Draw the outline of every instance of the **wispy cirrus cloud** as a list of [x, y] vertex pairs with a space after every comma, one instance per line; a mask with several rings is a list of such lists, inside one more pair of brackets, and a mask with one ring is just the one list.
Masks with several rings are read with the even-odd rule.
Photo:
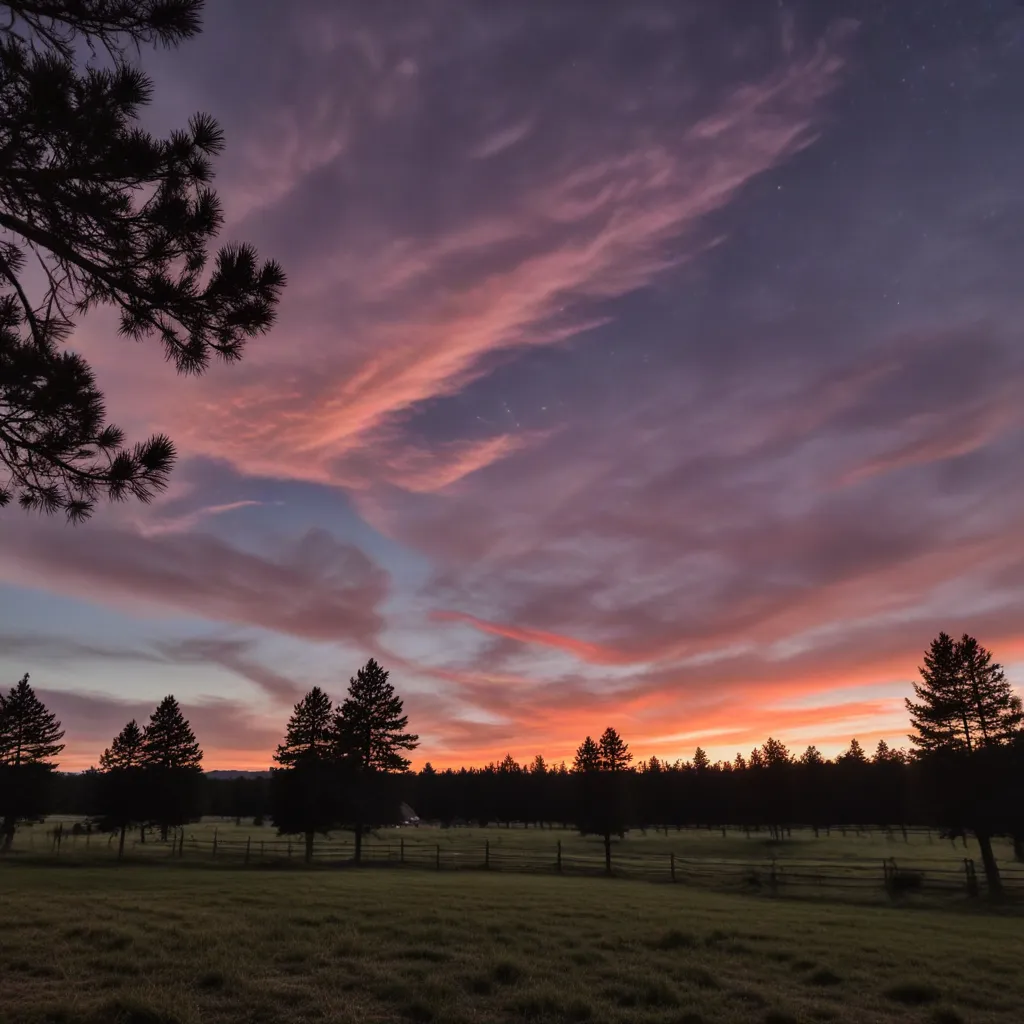
[[[365, 212], [341, 224], [338, 239], [324, 212], [304, 241], [318, 261], [292, 270], [306, 309], [285, 317], [291, 340], [279, 356], [264, 347], [241, 372], [217, 379], [208, 401], [166, 404], [157, 416], [187, 452], [225, 458], [245, 472], [361, 487], [367, 486], [361, 464], [372, 458], [383, 481], [414, 490], [439, 488], [517, 451], [527, 442], [493, 434], [424, 447], [402, 425], [427, 403], [455, 395], [489, 371], [489, 359], [504, 352], [561, 344], [597, 320], [589, 308], [640, 288], [701, 250], [704, 219], [727, 205], [751, 181], [812, 143], [822, 105], [842, 75], [845, 25], [790, 54], [773, 70], [752, 72], [703, 95], [635, 65], [610, 68], [623, 92], [614, 100], [603, 69], [586, 62], [551, 97], [551, 121], [572, 117], [585, 130], [583, 93], [596, 89], [609, 100], [602, 119], [568, 151], [556, 132], [529, 132], [523, 119], [488, 137], [487, 151], [495, 184], [482, 203], [476, 167], [460, 167], [450, 181], [471, 183], [465, 195], [450, 194], [450, 216], [438, 225], [398, 223], [389, 183], [364, 172], [347, 177], [349, 161], [372, 168], [417, 113], [416, 100], [468, 61], [505, 63], [537, 26], [513, 18], [499, 36], [478, 38], [468, 54], [446, 53], [440, 65], [416, 55], [431, 37], [409, 33], [407, 53], [399, 58], [395, 30], [376, 40], [370, 75], [388, 76], [393, 66], [413, 67], [408, 96], [385, 121], [374, 115], [349, 149], [328, 156], [316, 185], [302, 163], [294, 178], [306, 182], [303, 196], [275, 187], [281, 217], [290, 209], [301, 218], [329, 179], [346, 184]], [[487, 107], [473, 107], [464, 127], [436, 139], [439, 158], [458, 163], [462, 138], [478, 129]], [[565, 77], [565, 68], [553, 63], [537, 70], [553, 83]], [[653, 138], [644, 111], [665, 129]]]

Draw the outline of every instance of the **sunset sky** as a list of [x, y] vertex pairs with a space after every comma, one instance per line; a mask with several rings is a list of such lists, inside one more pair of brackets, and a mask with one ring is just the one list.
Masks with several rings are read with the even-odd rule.
[[166, 430], [182, 453], [169, 490], [155, 505], [104, 507], [83, 527], [5, 510], [0, 531], [0, 682], [9, 687], [25, 672], [68, 730], [62, 768], [88, 767], [129, 717], [144, 720], [167, 692], [184, 704], [211, 768], [266, 768], [294, 701], [316, 683], [337, 697], [370, 655], [388, 667], [422, 742], [414, 764], [480, 764], [503, 756], [569, 758], [584, 735], [614, 724], [638, 755], [730, 757], [776, 735], [795, 749], [906, 741], [905, 698], [926, 645], [938, 630], [974, 633], [1024, 685], [1024, 6], [1014, 0], [663, 0], [659, 2], [219, 0], [209, 4], [203, 36], [179, 50], [142, 55], [157, 87], [147, 126], [164, 133], [200, 109], [217, 116], [228, 138], [216, 181], [228, 218], [221, 240], [251, 240], [290, 275], [277, 328], [249, 345], [243, 363], [179, 379], [156, 345], [120, 340], [111, 311], [90, 315], [72, 341], [94, 363], [114, 421], [136, 438]]

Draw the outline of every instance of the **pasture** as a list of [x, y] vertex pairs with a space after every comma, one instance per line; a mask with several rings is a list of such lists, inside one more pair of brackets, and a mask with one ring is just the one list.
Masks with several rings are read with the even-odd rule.
[[1019, 1020], [1024, 1000], [1024, 936], [1020, 919], [985, 913], [779, 901], [628, 881], [486, 873], [366, 871], [254, 872], [198, 866], [193, 870], [36, 866], [14, 860], [0, 868], [0, 1022], [14, 1024], [293, 1024], [301, 1022], [614, 1022], [624, 1024], [798, 1024], [802, 1022], [1006, 1022]]
[[[835, 829], [829, 830], [796, 829], [778, 841], [763, 831], [689, 829], [664, 831], [633, 831], [613, 843], [613, 872], [621, 877], [659, 882], [672, 881], [719, 889], [749, 889], [770, 885], [780, 894], [866, 901], [886, 900], [884, 864], [922, 875], [921, 895], [956, 898], [967, 896], [970, 865], [977, 871], [980, 890], [984, 891], [979, 853], [975, 839], [942, 839], [937, 831]], [[381, 829], [365, 839], [363, 854], [366, 863], [448, 870], [489, 868], [504, 871], [598, 875], [605, 865], [601, 838], [580, 835], [575, 830], [491, 827], [418, 827]], [[187, 826], [166, 844], [151, 830], [143, 843], [136, 831], [128, 834], [125, 860], [260, 866], [302, 865], [302, 840], [279, 837], [271, 826], [228, 820], [207, 819]], [[116, 858], [116, 839], [101, 834], [75, 835], [75, 820], [54, 818], [41, 825], [19, 830], [14, 846], [15, 855], [42, 860], [57, 858], [84, 864]], [[321, 866], [337, 865], [352, 858], [352, 835], [339, 832], [316, 840], [314, 861]], [[1011, 843], [999, 839], [994, 843], [1009, 897], [1024, 900], [1024, 866], [1014, 861]], [[57, 830], [62, 833], [59, 849], [54, 837]]]

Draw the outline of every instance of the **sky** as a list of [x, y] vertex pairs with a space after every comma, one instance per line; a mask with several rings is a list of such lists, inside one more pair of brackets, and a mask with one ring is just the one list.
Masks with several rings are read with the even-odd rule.
[[113, 421], [137, 438], [165, 430], [181, 452], [170, 487], [155, 504], [106, 506], [81, 527], [8, 509], [0, 533], [0, 680], [12, 686], [24, 672], [67, 729], [62, 768], [87, 768], [130, 717], [144, 722], [165, 693], [179, 697], [212, 768], [266, 768], [295, 701], [314, 684], [337, 697], [369, 656], [387, 667], [421, 742], [413, 764], [479, 765], [502, 757], [568, 759], [584, 736], [614, 725], [638, 756], [731, 758], [775, 735], [795, 749], [908, 741], [904, 706], [925, 647], [938, 631], [975, 634], [1024, 685], [1024, 287], [1024, 6], [1014, 0], [663, 0], [550, 2], [219, 0], [208, 5], [203, 35], [175, 51], [142, 54], [156, 91], [145, 125], [165, 133], [199, 109], [215, 115], [228, 137], [216, 182], [228, 218], [220, 241], [250, 240], [290, 276], [275, 330], [249, 344], [243, 362], [180, 379], [154, 343], [121, 340], [111, 311], [90, 313], [71, 341], [94, 365]]

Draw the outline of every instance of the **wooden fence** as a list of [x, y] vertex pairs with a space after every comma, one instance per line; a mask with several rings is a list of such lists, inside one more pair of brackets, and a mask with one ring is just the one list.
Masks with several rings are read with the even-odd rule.
[[[973, 859], [965, 856], [960, 867], [920, 867], [894, 859], [834, 862], [792, 859], [774, 860], [687, 858], [668, 853], [613, 847], [612, 876], [721, 890], [751, 891], [783, 896], [857, 900], [910, 899], [916, 896], [977, 897], [986, 895], [986, 880]], [[593, 876], [606, 875], [602, 847], [564, 849], [561, 840], [521, 848], [487, 840], [432, 842], [404, 836], [384, 841], [369, 836], [361, 846], [364, 866], [440, 870], [467, 870]], [[123, 859], [127, 863], [190, 863], [244, 868], [306, 866], [304, 845], [301, 839], [249, 837], [195, 836], [186, 828], [173, 831], [165, 843], [152, 836], [142, 843], [136, 833], [127, 838]], [[118, 862], [118, 837], [94, 832], [74, 832], [61, 826], [33, 836], [30, 844], [11, 852], [11, 858], [37, 862], [60, 861], [88, 864]], [[311, 867], [343, 867], [354, 863], [353, 841], [316, 837]], [[1002, 866], [1002, 877], [1006, 898], [1024, 904], [1024, 866]]]

